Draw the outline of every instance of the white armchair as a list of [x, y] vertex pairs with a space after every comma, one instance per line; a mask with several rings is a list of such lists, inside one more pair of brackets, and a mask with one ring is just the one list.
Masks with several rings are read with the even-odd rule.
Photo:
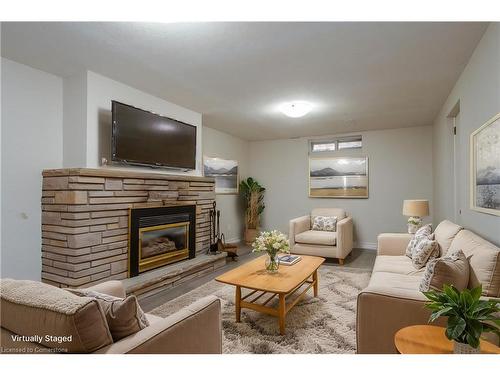
[[[352, 250], [353, 244], [353, 227], [352, 218], [346, 215], [345, 210], [338, 208], [318, 208], [312, 210], [311, 214], [290, 220], [289, 229], [289, 236], [291, 252], [295, 254], [312, 255], [338, 259], [340, 264], [343, 264], [345, 259]], [[337, 216], [337, 232], [319, 231], [311, 230], [311, 216]]]

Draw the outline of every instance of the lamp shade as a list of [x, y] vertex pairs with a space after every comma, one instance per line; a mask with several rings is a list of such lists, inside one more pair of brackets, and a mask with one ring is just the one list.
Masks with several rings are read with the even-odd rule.
[[429, 215], [429, 205], [428, 200], [404, 200], [403, 207], [403, 215], [406, 216], [424, 217]]

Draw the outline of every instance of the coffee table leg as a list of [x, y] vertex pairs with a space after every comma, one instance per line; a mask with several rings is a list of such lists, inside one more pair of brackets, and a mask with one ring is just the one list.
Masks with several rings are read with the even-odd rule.
[[313, 276], [312, 274], [314, 284], [313, 287], [314, 297], [317, 297], [318, 295], [319, 286], [318, 281], [319, 283], [317, 271], [318, 270], [314, 271]]
[[237, 286], [236, 287], [235, 304], [236, 322], [240, 322], [241, 310], [241, 287]]
[[286, 309], [286, 305], [285, 294], [279, 294], [279, 320], [280, 334], [283, 335], [285, 334], [285, 325]]

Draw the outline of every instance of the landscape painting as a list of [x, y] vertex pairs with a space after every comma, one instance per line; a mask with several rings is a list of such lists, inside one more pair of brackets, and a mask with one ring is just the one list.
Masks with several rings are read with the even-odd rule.
[[328, 158], [310, 158], [309, 163], [309, 197], [315, 197], [342, 198], [368, 198], [368, 157], [330, 157]]
[[500, 113], [480, 128], [471, 134], [471, 208], [478, 211], [495, 215], [500, 216]]
[[205, 157], [204, 160], [204, 176], [215, 178], [215, 194], [238, 194], [239, 181], [238, 180], [238, 162], [234, 160], [228, 160], [219, 158]]

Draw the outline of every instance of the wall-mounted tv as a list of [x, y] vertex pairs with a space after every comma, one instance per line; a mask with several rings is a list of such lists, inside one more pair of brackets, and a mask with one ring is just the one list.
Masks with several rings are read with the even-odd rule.
[[188, 124], [125, 104], [112, 100], [112, 161], [136, 165], [184, 169], [196, 169], [196, 126]]

